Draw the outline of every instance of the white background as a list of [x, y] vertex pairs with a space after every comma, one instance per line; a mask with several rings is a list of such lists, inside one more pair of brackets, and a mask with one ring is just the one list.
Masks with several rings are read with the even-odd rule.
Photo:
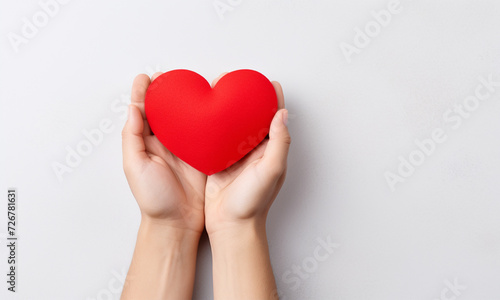
[[[293, 138], [287, 180], [268, 217], [268, 234], [273, 266], [282, 299], [498, 299], [500, 295], [500, 98], [499, 87], [455, 129], [442, 115], [474, 94], [481, 77], [500, 81], [500, 1], [401, 0], [399, 13], [362, 49], [347, 60], [340, 47], [342, 42], [353, 45], [357, 28], [363, 29], [375, 19], [370, 11], [387, 10], [389, 0], [283, 1], [230, 1], [235, 5], [220, 18], [211, 0], [185, 1], [72, 1], [59, 7], [59, 11], [17, 50], [9, 40], [10, 33], [22, 36], [23, 18], [31, 19], [42, 10], [37, 1], [0, 1], [0, 190], [0, 274], [6, 273], [6, 191], [9, 186], [18, 188], [18, 293], [14, 296], [6, 291], [6, 276], [0, 276], [0, 299], [118, 299], [121, 279], [130, 262], [139, 222], [139, 211], [125, 179], [121, 163], [121, 128], [132, 81], [136, 74], [183, 68], [192, 69], [211, 81], [221, 72], [244, 68], [252, 68], [282, 83], [290, 115], [289, 126]], [[408, 159], [412, 151], [418, 150], [414, 139], [429, 139], [436, 128], [442, 128], [447, 138], [392, 192], [383, 174], [388, 171], [397, 174], [399, 156]], [[81, 163], [59, 181], [51, 165], [64, 162], [68, 147], [75, 149], [85, 138], [81, 131], [95, 129], [103, 119], [110, 119], [114, 127]], [[210, 247], [205, 235], [200, 243], [194, 299], [212, 299]], [[331, 239], [339, 247], [323, 261], [313, 258], [320, 239]], [[294, 265], [301, 267], [307, 278], [288, 273]], [[462, 287], [454, 293], [448, 286], [456, 281]]]

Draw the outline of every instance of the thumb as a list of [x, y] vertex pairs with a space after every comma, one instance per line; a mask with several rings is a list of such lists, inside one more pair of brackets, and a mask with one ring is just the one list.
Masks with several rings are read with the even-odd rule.
[[146, 153], [145, 145], [143, 135], [143, 129], [144, 125], [141, 113], [138, 108], [134, 105], [129, 105], [128, 114], [128, 118], [122, 132], [122, 145], [123, 159], [124, 169], [128, 166], [136, 163], [143, 159], [149, 157]]
[[277, 175], [281, 174], [284, 170], [286, 166], [288, 153], [291, 140], [287, 126], [288, 116], [288, 111], [285, 109], [280, 109], [275, 115], [271, 123], [269, 135], [269, 141], [267, 144], [263, 157], [263, 164], [267, 172]]

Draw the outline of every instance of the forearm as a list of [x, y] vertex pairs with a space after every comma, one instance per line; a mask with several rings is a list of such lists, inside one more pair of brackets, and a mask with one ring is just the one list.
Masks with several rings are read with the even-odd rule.
[[227, 299], [273, 299], [276, 292], [276, 286], [270, 260], [266, 233], [265, 222], [248, 224], [216, 232], [209, 236], [212, 248], [214, 296], [216, 300]]
[[200, 234], [196, 232], [174, 228], [158, 222], [143, 219], [140, 226], [136, 245], [131, 264], [127, 276], [123, 290], [121, 299], [191, 299], [195, 274], [196, 256]]

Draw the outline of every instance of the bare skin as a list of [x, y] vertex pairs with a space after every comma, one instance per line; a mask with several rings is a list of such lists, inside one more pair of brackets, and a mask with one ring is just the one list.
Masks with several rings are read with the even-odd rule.
[[205, 226], [210, 239], [213, 257], [213, 271], [214, 293], [215, 299], [275, 299], [276, 293], [276, 286], [269, 255], [265, 224], [268, 212], [285, 179], [288, 151], [291, 140], [286, 126], [287, 112], [284, 108], [284, 99], [281, 87], [278, 82], [273, 82], [278, 98], [278, 106], [279, 110], [272, 121], [268, 140], [263, 141], [260, 145], [242, 160], [223, 171], [208, 177], [205, 194]]
[[[213, 256], [214, 299], [275, 299], [276, 287], [270, 261], [265, 226], [267, 214], [285, 179], [287, 155], [290, 143], [290, 137], [286, 126], [287, 112], [284, 108], [284, 99], [280, 84], [273, 82], [278, 98], [279, 110], [272, 121], [269, 137], [243, 159], [224, 171], [208, 177], [182, 161], [167, 150], [151, 132], [144, 113], [144, 95], [151, 81], [147, 75], [141, 74], [136, 77], [132, 89], [132, 103], [129, 107], [129, 117], [122, 132], [124, 169], [128, 182], [141, 211], [141, 221], [135, 250], [122, 294], [122, 299], [191, 299], [194, 279], [197, 247], [202, 231], [206, 228], [211, 244]], [[155, 73], [153, 80], [162, 73]], [[220, 77], [212, 83], [214, 87]]]

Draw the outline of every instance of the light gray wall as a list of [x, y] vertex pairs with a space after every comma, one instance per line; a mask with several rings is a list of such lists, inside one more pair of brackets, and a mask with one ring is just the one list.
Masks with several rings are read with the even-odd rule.
[[[289, 125], [293, 140], [287, 180], [269, 215], [268, 230], [273, 266], [282, 299], [461, 299], [492, 299], [500, 295], [500, 141], [500, 86], [484, 88], [483, 80], [500, 81], [500, 1], [403, 1], [395, 4], [390, 1], [221, 0], [191, 1], [76, 1], [49, 7], [53, 14], [45, 20], [43, 8], [35, 1], [0, 1], [0, 188], [17, 187], [19, 195], [19, 270], [17, 298], [0, 287], [1, 299], [97, 299], [118, 298], [122, 274], [129, 266], [140, 215], [125, 179], [121, 164], [121, 130], [127, 98], [135, 74], [183, 68], [194, 70], [211, 80], [220, 73], [241, 68], [253, 68], [282, 83], [290, 116]], [[60, 181], [51, 167], [56, 162], [64, 164], [68, 146], [73, 149], [85, 138], [81, 131], [97, 128], [103, 119], [113, 123], [113, 130]], [[210, 249], [206, 236], [200, 246], [195, 299], [212, 299]], [[0, 197], [0, 274], [6, 274], [6, 245], [6, 196]], [[429, 144], [433, 134], [438, 136], [433, 151], [423, 155], [414, 140]], [[37, 17], [37, 33], [23, 32], [25, 18], [31, 22]], [[401, 178], [392, 191], [385, 177], [387, 171]], [[231, 5], [232, 9], [219, 16], [213, 3]], [[398, 171], [400, 157], [417, 166]], [[336, 245], [331, 254], [320, 247], [329, 240]], [[487, 100], [475, 100], [476, 90], [482, 95], [491, 94]], [[468, 108], [462, 116], [458, 115], [459, 104]], [[373, 35], [364, 38], [357, 30]]]

